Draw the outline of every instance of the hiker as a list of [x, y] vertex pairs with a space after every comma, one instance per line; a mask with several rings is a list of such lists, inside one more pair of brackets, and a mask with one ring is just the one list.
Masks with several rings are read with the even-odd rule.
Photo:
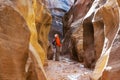
[[55, 47], [56, 49], [55, 57], [55, 61], [59, 61], [60, 53], [61, 42], [58, 34], [55, 34], [54, 37], [54, 39], [52, 43]]

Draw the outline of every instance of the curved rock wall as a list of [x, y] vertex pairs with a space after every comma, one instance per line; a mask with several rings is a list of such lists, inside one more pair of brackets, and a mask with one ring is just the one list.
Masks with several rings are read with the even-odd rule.
[[49, 54], [49, 50], [48, 52], [50, 45], [48, 39], [49, 32], [51, 27], [52, 22], [52, 18], [50, 13], [45, 5], [41, 5], [44, 3], [37, 1], [37, 5], [36, 3], [37, 7], [37, 8], [35, 12], [35, 22], [37, 30], [37, 35], [38, 33], [37, 37], [38, 35], [38, 42], [43, 49], [45, 53], [44, 52], [45, 56], [45, 63], [47, 59], [46, 55], [47, 56], [46, 54]]
[[[119, 80], [120, 78], [119, 74], [120, 76], [120, 64], [119, 66], [120, 62], [120, 30], [114, 42], [111, 50], [110, 57], [108, 61], [108, 65], [106, 66], [110, 69], [106, 69], [103, 74], [101, 80]], [[119, 8], [120, 6], [120, 1], [118, 0], [117, 0], [118, 2]], [[120, 17], [120, 12], [119, 15]], [[120, 25], [119, 24], [119, 26], [120, 26]]]
[[107, 67], [109, 69], [105, 69], [104, 73], [103, 71], [102, 79], [100, 80], [119, 80], [120, 78], [119, 74], [120, 76], [120, 32], [115, 40], [111, 50], [109, 61]]
[[[113, 42], [116, 37], [119, 27], [119, 0], [93, 0], [95, 1], [89, 0], [77, 0], [76, 2], [68, 13], [67, 12], [63, 19], [64, 25], [64, 33], [65, 37], [63, 45], [63, 53], [67, 53], [71, 54], [71, 57], [80, 61], [84, 62], [85, 67], [94, 68], [95, 65], [95, 68], [91, 77], [92, 77], [93, 80], [98, 80], [102, 75], [102, 74], [108, 63], [109, 56], [112, 46]], [[104, 79], [106, 80], [108, 78]]]
[[[48, 42], [48, 35], [51, 23], [51, 15], [43, 4], [41, 0], [5, 0], [7, 1], [1, 0], [0, 3], [0, 30], [1, 34], [0, 41], [1, 42], [0, 47], [1, 45], [0, 52], [1, 50], [0, 57], [0, 80], [42, 80], [47, 80], [47, 78], [43, 68], [43, 65], [46, 63], [47, 59], [47, 50], [49, 45]], [[30, 67], [28, 65], [26, 62], [27, 62], [28, 57], [32, 59], [31, 60]], [[30, 53], [30, 56], [28, 56], [28, 53]], [[27, 67], [25, 66], [29, 67], [30, 68], [25, 68]], [[28, 76], [26, 75], [29, 74]]]
[[[1, 5], [0, 10], [0, 80], [17, 80], [15, 79], [21, 80], [25, 80], [25, 65], [27, 60], [28, 54], [27, 55], [28, 51], [28, 48], [30, 36], [30, 33], [27, 25], [23, 17], [12, 7], [0, 1], [0, 7]], [[23, 34], [24, 32], [24, 36]]]
[[[95, 69], [92, 76], [94, 80], [97, 80], [102, 74], [108, 63], [109, 56], [112, 46], [113, 42], [116, 37], [118, 31], [119, 25], [119, 19], [120, 21], [119, 14], [119, 8], [117, 0], [107, 0], [105, 4], [102, 6], [100, 8], [97, 12], [96, 14], [99, 14], [97, 15], [101, 14], [102, 18], [101, 18], [103, 22], [102, 22], [104, 25], [103, 29], [104, 35], [103, 34], [102, 32], [102, 34], [103, 36], [102, 35], [101, 37], [96, 34], [95, 41], [95, 45], [96, 57], [98, 60], [96, 64]], [[94, 27], [95, 25], [97, 29], [98, 26], [95, 24], [99, 24], [98, 21], [96, 22], [94, 22]], [[102, 42], [103, 46], [99, 45], [101, 40], [104, 40]], [[97, 18], [93, 18], [96, 20], [100, 17], [95, 17]], [[104, 3], [102, 0], [101, 3]], [[102, 51], [100, 50], [98, 49], [102, 49]], [[97, 33], [97, 31], [94, 32]], [[109, 78], [108, 76], [107, 79]], [[101, 38], [103, 37], [103, 39]]]
[[[83, 48], [83, 32], [82, 34], [83, 30], [82, 25], [84, 18], [85, 14], [86, 15], [92, 4], [93, 0], [77, 0], [70, 10], [68, 11], [70, 12], [66, 13], [63, 19], [63, 25], [64, 23], [63, 28], [64, 28], [63, 31], [65, 39], [64, 38], [63, 46], [63, 50], [62, 48], [63, 54], [65, 54], [70, 53], [72, 57], [72, 58], [76, 59], [81, 58], [79, 59], [80, 61], [84, 61], [81, 59], [82, 58]], [[78, 56], [80, 57], [77, 57]]]

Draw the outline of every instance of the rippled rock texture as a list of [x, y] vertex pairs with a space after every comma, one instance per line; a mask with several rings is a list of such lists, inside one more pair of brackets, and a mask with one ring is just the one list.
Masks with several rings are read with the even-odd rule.
[[[119, 74], [120, 76], [120, 64], [119, 66], [120, 62], [120, 30], [113, 44], [112, 49], [110, 55], [109, 61], [108, 62], [108, 66], [112, 68], [109, 70], [105, 70], [103, 75], [102, 76], [102, 80], [119, 80], [120, 78]], [[120, 6], [120, 1], [118, 0], [117, 0], [118, 2], [119, 8]], [[120, 17], [120, 12], [119, 15]]]
[[[51, 15], [43, 4], [41, 0], [0, 0], [0, 42], [0, 80], [47, 80], [43, 67], [44, 64], [46, 64], [47, 58], [47, 50], [49, 45], [47, 37], [50, 29], [51, 21]], [[29, 52], [29, 56], [28, 54]]]
[[102, 76], [102, 80], [119, 80], [120, 78], [119, 74], [120, 76], [120, 31], [116, 39], [115, 40], [111, 50], [110, 57], [108, 63], [108, 65], [106, 66], [110, 67], [110, 70], [105, 70]]
[[46, 3], [52, 15], [52, 25], [51, 30], [49, 35], [49, 39], [51, 42], [53, 38], [55, 33], [58, 33], [62, 39], [63, 33], [63, 26], [62, 19], [64, 15], [70, 8], [74, 2], [74, 0], [46, 0]]
[[[81, 61], [83, 60], [81, 59], [83, 54], [82, 55], [83, 51], [83, 35], [82, 31], [83, 33], [83, 29], [82, 25], [83, 26], [82, 24], [85, 16], [89, 10], [92, 5], [92, 2], [94, 1], [90, 0], [77, 0], [70, 10], [68, 11], [70, 12], [66, 13], [63, 19], [63, 25], [64, 23], [63, 28], [64, 28], [63, 31], [65, 39], [64, 38], [63, 46], [63, 50], [62, 50], [64, 54], [70, 53], [72, 57], [73, 58], [78, 59], [78, 56], [81, 57], [80, 60], [81, 58], [80, 62]], [[82, 56], [79, 56], [80, 55]]]
[[[63, 45], [63, 51], [64, 55], [66, 53], [71, 54], [71, 57], [82, 62], [84, 62], [85, 66], [90, 68], [94, 68], [95, 65], [95, 70], [93, 71], [92, 78], [94, 80], [98, 80], [102, 74], [108, 62], [109, 56], [109, 54], [111, 50], [113, 42], [117, 34], [119, 26], [119, 0], [81, 0], [77, 0], [76, 2], [70, 10], [64, 17], [63, 21], [64, 23], [64, 33], [65, 37]], [[105, 80], [109, 79], [109, 77], [108, 76]], [[119, 69], [118, 67], [117, 69]]]

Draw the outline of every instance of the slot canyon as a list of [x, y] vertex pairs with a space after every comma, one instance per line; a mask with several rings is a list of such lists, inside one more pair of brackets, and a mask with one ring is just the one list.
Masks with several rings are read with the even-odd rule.
[[120, 0], [0, 0], [0, 80], [120, 80]]

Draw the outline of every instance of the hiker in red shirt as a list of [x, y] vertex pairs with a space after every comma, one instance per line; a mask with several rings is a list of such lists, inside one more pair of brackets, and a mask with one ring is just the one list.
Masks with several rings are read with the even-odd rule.
[[53, 42], [52, 42], [56, 49], [55, 57], [55, 61], [59, 61], [60, 53], [61, 42], [58, 34], [56, 34], [55, 33], [54, 38]]

